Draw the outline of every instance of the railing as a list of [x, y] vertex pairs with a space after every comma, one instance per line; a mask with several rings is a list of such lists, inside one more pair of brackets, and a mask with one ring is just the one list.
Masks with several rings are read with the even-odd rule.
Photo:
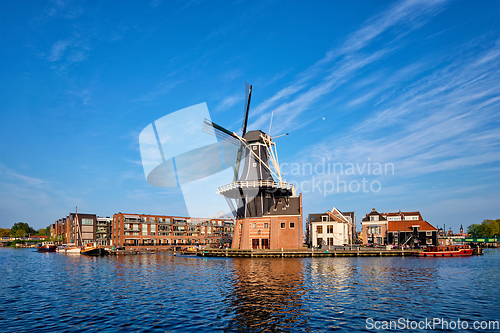
[[290, 183], [283, 182], [279, 182], [268, 180], [257, 180], [253, 181], [242, 181], [234, 182], [218, 187], [218, 193], [239, 188], [247, 188], [268, 187], [280, 189], [291, 190], [293, 189], [294, 185]]

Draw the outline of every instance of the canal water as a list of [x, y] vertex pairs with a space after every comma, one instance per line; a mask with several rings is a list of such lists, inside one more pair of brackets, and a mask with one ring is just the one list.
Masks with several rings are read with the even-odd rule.
[[444, 258], [387, 257], [333, 258], [207, 258], [188, 256], [174, 256], [167, 252], [145, 255], [94, 257], [76, 256], [53, 253], [38, 253], [32, 249], [18, 249], [0, 248], [0, 331], [5, 332], [45, 331], [52, 332], [78, 331], [93, 332], [231, 332], [288, 331], [292, 332], [368, 331], [387, 320], [410, 326], [434, 318], [452, 321], [466, 321], [471, 332], [473, 322], [500, 320], [500, 250], [485, 250], [483, 256]]

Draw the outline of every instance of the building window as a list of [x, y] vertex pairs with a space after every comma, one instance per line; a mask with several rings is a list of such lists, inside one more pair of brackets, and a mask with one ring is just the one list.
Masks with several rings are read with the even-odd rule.
[[323, 226], [317, 226], [317, 232], [318, 234], [322, 234], [323, 231], [321, 230], [323, 230], [322, 227]]
[[265, 229], [269, 228], [269, 224], [268, 223], [264, 223], [264, 227]]
[[373, 216], [370, 216], [370, 221], [379, 221], [379, 216], [377, 215]]
[[281, 223], [280, 227], [281, 229], [285, 229], [286, 227], [286, 223]]
[[334, 245], [334, 239], [330, 237], [327, 239], [327, 245], [331, 246], [329, 245]]
[[93, 225], [93, 219], [83, 218], [82, 219], [82, 225]]
[[327, 233], [333, 233], [333, 225], [327, 225]]
[[327, 216], [322, 216], [322, 221], [324, 222], [329, 221], [329, 217]]
[[294, 222], [290, 222], [289, 226], [292, 230], [295, 226]]
[[426, 236], [432, 236], [432, 231], [426, 231]]
[[426, 239], [426, 244], [432, 244], [432, 239]]
[[257, 228], [256, 223], [252, 223], [252, 229], [256, 229]]

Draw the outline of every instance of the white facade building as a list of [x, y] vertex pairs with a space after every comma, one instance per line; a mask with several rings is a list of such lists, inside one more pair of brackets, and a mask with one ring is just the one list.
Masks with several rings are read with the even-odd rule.
[[311, 238], [311, 247], [326, 246], [341, 246], [350, 244], [350, 240], [352, 236], [351, 233], [353, 229], [351, 219], [343, 215], [339, 210], [334, 207], [332, 210], [322, 214], [309, 214], [309, 228], [310, 226], [309, 234]]

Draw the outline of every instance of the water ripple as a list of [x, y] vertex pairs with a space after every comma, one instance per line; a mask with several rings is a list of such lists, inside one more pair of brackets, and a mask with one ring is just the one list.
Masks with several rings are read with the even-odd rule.
[[453, 320], [498, 320], [497, 308], [500, 298], [497, 292], [497, 283], [500, 270], [500, 252], [488, 249], [483, 257], [453, 258], [235, 258], [209, 258], [174, 256], [167, 253], [131, 256], [112, 256], [96, 258], [48, 253], [38, 253], [30, 249], [0, 249], [0, 276], [2, 283], [0, 290], [0, 322], [3, 332], [46, 330], [52, 332], [83, 330], [90, 332], [197, 332], [206, 331], [239, 332], [287, 331], [292, 332], [309, 332], [365, 330], [367, 317], [376, 320], [396, 320], [401, 317], [419, 320], [438, 317]]

